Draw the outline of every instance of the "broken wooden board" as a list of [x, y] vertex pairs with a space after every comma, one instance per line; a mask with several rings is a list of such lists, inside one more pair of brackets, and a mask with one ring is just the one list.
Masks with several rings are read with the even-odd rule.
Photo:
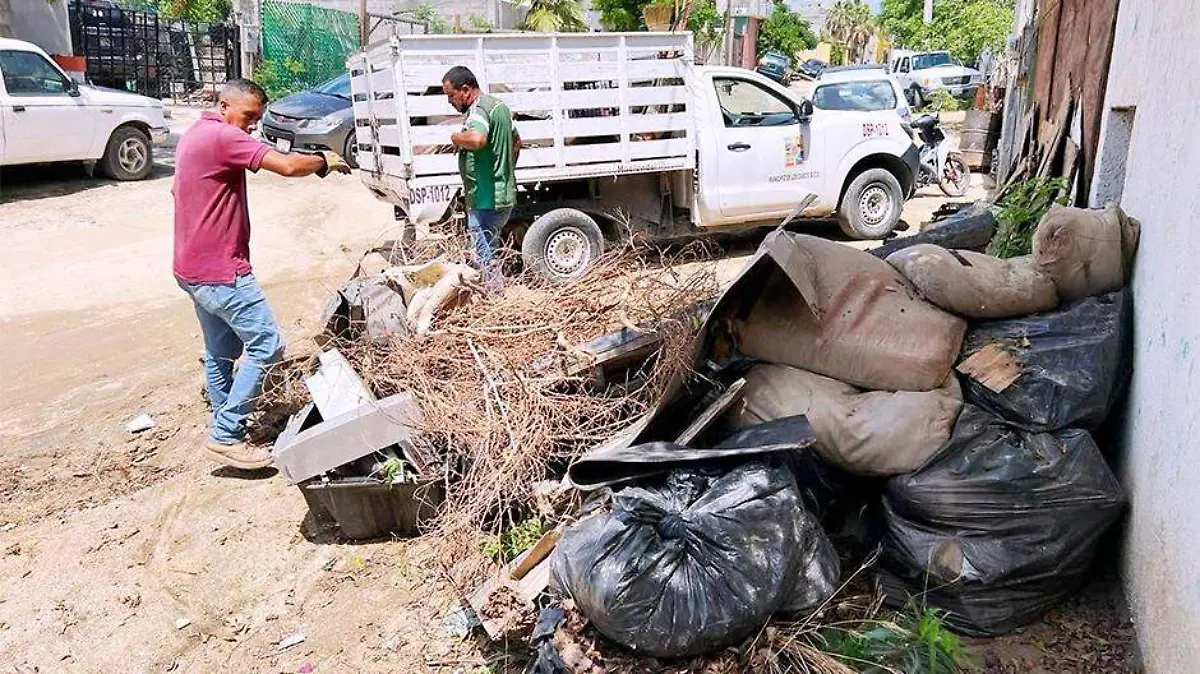
[[561, 537], [561, 531], [553, 530], [544, 534], [531, 548], [520, 555], [510, 566], [509, 576], [513, 580], [520, 581], [528, 575], [530, 571], [547, 558], [557, 544]]
[[1021, 375], [1024, 369], [1024, 363], [1017, 357], [998, 343], [992, 343], [979, 350], [960, 363], [955, 369], [996, 393], [1001, 393], [1015, 382]]
[[734, 382], [689, 425], [676, 439], [676, 445], [688, 446], [720, 416], [724, 414], [741, 396], [746, 380], [742, 378]]

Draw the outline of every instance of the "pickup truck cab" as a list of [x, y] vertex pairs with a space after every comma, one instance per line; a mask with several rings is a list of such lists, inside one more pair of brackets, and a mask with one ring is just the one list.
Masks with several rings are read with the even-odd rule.
[[935, 92], [944, 91], [957, 98], [971, 97], [982, 83], [982, 74], [977, 70], [958, 64], [947, 51], [918, 52], [894, 50], [889, 61], [889, 69], [900, 84], [913, 107], [922, 107], [931, 100]]
[[652, 239], [687, 238], [745, 228], [776, 225], [813, 194], [803, 217], [836, 218], [845, 233], [857, 238], [883, 238], [894, 229], [915, 182], [919, 155], [896, 110], [817, 110], [797, 93], [755, 72], [739, 68], [694, 66], [690, 33], [617, 33], [613, 34], [506, 34], [396, 37], [351, 56], [349, 64], [355, 118], [357, 158], [365, 185], [419, 226], [445, 220], [461, 188], [450, 133], [461, 125], [442, 93], [434, 89], [451, 65], [467, 65], [482, 87], [510, 106], [523, 143], [516, 174], [519, 195], [505, 236], [521, 249], [524, 262], [554, 280], [578, 277], [609, 242], [633, 234]]
[[136, 180], [146, 178], [152, 169], [152, 147], [166, 141], [169, 134], [161, 101], [129, 93], [78, 84], [69, 78], [45, 52], [31, 43], [0, 37], [0, 165], [5, 166], [36, 163], [94, 161], [105, 175], [118, 180]]

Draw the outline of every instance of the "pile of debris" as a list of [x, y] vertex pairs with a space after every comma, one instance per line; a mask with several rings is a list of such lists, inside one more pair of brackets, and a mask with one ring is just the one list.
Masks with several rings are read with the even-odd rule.
[[[638, 657], [674, 659], [718, 653], [742, 643], [742, 668], [764, 663], [763, 638], [827, 672], [853, 672], [806, 639], [822, 616], [836, 616], [845, 562], [870, 565], [890, 605], [937, 607], [954, 630], [973, 635], [1000, 634], [1033, 620], [1077, 587], [1090, 565], [1098, 540], [1126, 505], [1124, 495], [1090, 433], [1104, 421], [1128, 378], [1131, 301], [1127, 287], [1138, 224], [1120, 212], [1054, 208], [1038, 226], [1032, 256], [1007, 260], [922, 242], [924, 235], [891, 244], [885, 258], [810, 236], [776, 230], [719, 299], [713, 269], [649, 268], [628, 252], [611, 255], [573, 285], [517, 283], [502, 296], [480, 301], [469, 273], [457, 273], [429, 321], [412, 321], [413, 288], [438, 286], [412, 280], [432, 267], [390, 268], [358, 278], [330, 311], [331, 341], [345, 357], [327, 354], [310, 384], [316, 409], [298, 415], [275, 449], [287, 476], [313, 492], [364, 472], [408, 501], [424, 488], [429, 511], [409, 506], [405, 521], [438, 535], [455, 580], [465, 584], [489, 566], [479, 547], [484, 538], [538, 523], [526, 542], [495, 557], [502, 564], [446, 623], [458, 635], [480, 626], [491, 638], [527, 638], [536, 652], [535, 672], [605, 671], [594, 649], [579, 650], [581, 623]], [[296, 439], [331, 423], [321, 400], [346, 370], [354, 375], [351, 415], [375, 410], [403, 431], [377, 434], [358, 456], [323, 449], [322, 459], [297, 472]], [[982, 247], [977, 224], [996, 229], [988, 211], [968, 208], [941, 224]], [[548, 585], [570, 611], [534, 616]], [[838, 545], [851, 530], [865, 543], [855, 552]], [[338, 510], [337, 504], [312, 497], [313, 509]]]

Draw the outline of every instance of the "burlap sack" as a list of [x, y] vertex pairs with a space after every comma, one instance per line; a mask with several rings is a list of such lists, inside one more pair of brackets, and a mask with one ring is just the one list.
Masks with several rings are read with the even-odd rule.
[[949, 377], [942, 388], [924, 392], [859, 391], [850, 385], [800, 369], [779, 365], [757, 365], [748, 372], [742, 398], [730, 412], [729, 419], [736, 428], [744, 428], [790, 416], [805, 414], [817, 439], [817, 448], [826, 459], [857, 475], [886, 476], [914, 471], [949, 438], [962, 405], [961, 392], [956, 377]]
[[887, 257], [887, 261], [915, 286], [926, 299], [941, 308], [964, 317], [986, 319], [1008, 318], [1051, 310], [1058, 305], [1054, 282], [1048, 275], [1038, 270], [1031, 256], [1003, 259], [970, 251], [953, 251], [931, 244], [921, 244], [898, 251]]
[[1140, 224], [1114, 204], [1103, 210], [1083, 209], [1054, 206], [1042, 219], [1033, 237], [1033, 257], [1037, 267], [1053, 279], [1059, 297], [1065, 302], [1103, 294], [1120, 289], [1129, 279], [1140, 233]]
[[931, 390], [944, 383], [958, 354], [967, 324], [921, 299], [903, 277], [884, 261], [848, 246], [807, 235], [780, 232], [762, 244], [779, 267], [770, 270], [745, 318], [735, 320], [735, 330], [742, 353], [768, 362], [791, 365], [872, 390]]

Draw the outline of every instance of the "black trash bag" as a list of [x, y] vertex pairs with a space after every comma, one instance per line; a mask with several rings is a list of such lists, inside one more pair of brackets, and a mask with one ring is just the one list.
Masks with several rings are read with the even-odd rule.
[[[776, 457], [792, 472], [806, 509], [817, 517], [828, 533], [831, 523], [867, 501], [864, 496], [872, 491], [867, 481], [852, 475], [825, 460], [809, 442], [795, 449], [778, 451]], [[718, 450], [757, 447], [785, 447], [790, 442], [798, 442], [814, 436], [811, 427], [805, 415], [796, 415], [758, 424], [732, 433], [714, 447]]]
[[958, 631], [975, 636], [1000, 635], [1036, 619], [1079, 586], [1092, 562], [1098, 539], [1119, 517], [1126, 503], [1122, 490], [1087, 431], [1072, 429], [1036, 435], [1008, 425], [976, 407], [965, 405], [950, 441], [917, 472], [890, 479], [883, 499], [881, 579], [892, 604], [904, 604], [910, 596], [947, 611], [949, 624]]
[[1104, 420], [1130, 375], [1132, 301], [1127, 288], [1109, 294], [1088, 298], [1055, 311], [1025, 317], [973, 324], [965, 339], [963, 357], [968, 356], [993, 343], [998, 343], [1024, 363], [1022, 374], [1001, 393], [994, 392], [968, 376], [961, 376], [965, 400], [1030, 431], [1042, 432], [1068, 428], [1095, 429]]
[[755, 461], [724, 471], [700, 468], [679, 468], [658, 481], [613, 492], [611, 509], [591, 515], [566, 530], [554, 553], [552, 569], [556, 587], [565, 592], [603, 635], [634, 651], [659, 657], [682, 657], [714, 651], [739, 642], [756, 632], [776, 611], [801, 613], [817, 607], [834, 593], [840, 566], [835, 552], [813, 518], [804, 509], [789, 470]]

